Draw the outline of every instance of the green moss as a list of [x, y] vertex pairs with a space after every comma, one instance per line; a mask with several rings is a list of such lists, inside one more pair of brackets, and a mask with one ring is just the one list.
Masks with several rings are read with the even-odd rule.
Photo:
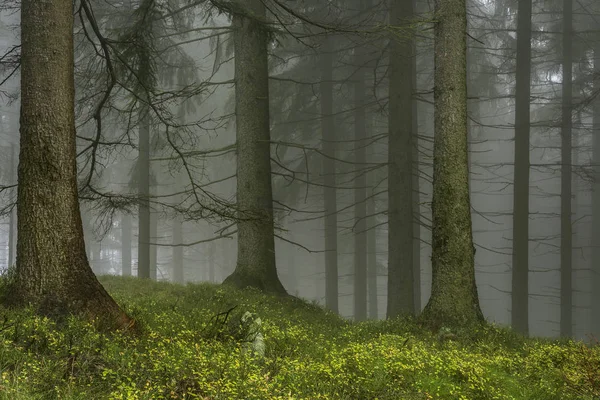
[[[500, 327], [483, 326], [474, 331], [457, 334], [455, 339], [440, 341], [436, 335], [419, 327], [417, 320], [411, 317], [354, 324], [316, 306], [297, 299], [266, 295], [255, 289], [236, 290], [232, 287], [203, 284], [182, 286], [132, 278], [102, 277], [102, 283], [126, 310], [143, 328], [138, 336], [99, 332], [91, 325], [72, 317], [58, 325], [54, 320], [36, 315], [33, 311], [0, 309], [0, 399], [233, 399], [545, 399], [584, 400], [600, 396], [600, 379], [596, 360], [600, 358], [600, 347], [587, 347], [575, 342], [528, 339]], [[261, 317], [265, 348], [264, 358], [247, 351], [235, 328], [237, 319], [247, 311]]]

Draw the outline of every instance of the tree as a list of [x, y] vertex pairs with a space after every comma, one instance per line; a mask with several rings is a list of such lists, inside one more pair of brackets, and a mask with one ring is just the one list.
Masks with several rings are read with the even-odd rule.
[[[600, 337], [600, 233], [600, 96], [596, 95], [593, 100], [592, 107], [593, 124], [592, 133], [592, 163], [593, 167], [592, 206], [592, 233], [591, 237], [592, 241], [591, 271], [592, 275], [591, 290], [591, 331], [596, 337]], [[594, 68], [593, 89], [594, 93], [600, 93], [600, 35], [597, 35], [593, 48]]]
[[468, 178], [466, 55], [466, 39], [467, 25], [465, 0], [439, 0], [435, 2], [434, 92], [435, 114], [434, 142], [432, 220], [432, 287], [431, 296], [421, 316], [424, 322], [431, 327], [465, 328], [482, 323], [484, 319], [480, 308], [475, 278], [474, 260]]
[[119, 307], [97, 280], [90, 267], [86, 256], [81, 217], [78, 200], [75, 134], [74, 93], [73, 9], [71, 0], [57, 0], [47, 1], [23, 0], [21, 4], [21, 144], [18, 173], [18, 232], [16, 277], [11, 298], [19, 305], [35, 304], [41, 312], [82, 314], [90, 320], [97, 319], [103, 328], [125, 328], [133, 322]]
[[531, 66], [531, 21], [532, 5], [531, 0], [521, 0], [518, 5], [517, 16], [517, 58], [515, 112], [515, 143], [514, 176], [513, 235], [511, 311], [512, 328], [523, 334], [528, 334], [528, 316], [529, 301], [528, 281], [529, 269], [528, 265], [529, 253], [529, 184], [530, 162], [529, 158], [530, 144], [530, 88]]
[[561, 307], [560, 332], [561, 336], [572, 337], [572, 307], [573, 303], [572, 276], [572, 220], [571, 216], [572, 208], [572, 101], [572, 6], [572, 0], [563, 0], [563, 20], [562, 47], [563, 55], [562, 90], [562, 107], [561, 186], [561, 287], [560, 291]]
[[235, 76], [236, 132], [237, 157], [238, 258], [234, 272], [225, 279], [224, 283], [241, 287], [253, 286], [264, 291], [285, 294], [285, 290], [277, 275], [275, 259], [272, 185], [271, 180], [269, 98], [266, 14], [266, 9], [261, 0], [250, 0], [243, 2], [238, 2], [233, 13], [232, 24], [234, 31]]
[[[412, 35], [407, 27], [413, 15], [413, 1], [395, 0], [391, 3], [390, 23], [394, 28], [390, 42], [389, 118], [388, 173], [388, 280], [387, 317], [392, 318], [404, 313], [414, 313], [415, 308], [414, 303], [413, 228], [413, 136], [413, 105], [412, 100], [414, 79], [413, 74], [413, 54]], [[401, 33], [399, 28], [405, 28]]]
[[322, 148], [324, 156], [322, 160], [322, 171], [324, 178], [323, 194], [324, 198], [325, 252], [325, 295], [327, 308], [337, 313], [339, 312], [338, 305], [338, 252], [337, 221], [337, 204], [335, 148], [335, 122], [333, 112], [333, 49], [331, 36], [326, 34], [321, 49], [321, 80], [320, 84], [321, 106], [321, 114]]

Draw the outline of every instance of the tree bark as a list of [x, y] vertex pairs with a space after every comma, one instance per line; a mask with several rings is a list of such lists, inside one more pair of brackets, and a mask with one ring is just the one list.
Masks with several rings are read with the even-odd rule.
[[[592, 226], [591, 243], [592, 247], [591, 264], [591, 332], [596, 338], [600, 338], [600, 96], [595, 96], [592, 101], [593, 124], [592, 135], [592, 153], [593, 175], [592, 198]], [[593, 93], [600, 93], [600, 35], [598, 35], [594, 44], [594, 68]]]
[[529, 157], [530, 135], [530, 86], [531, 64], [531, 0], [521, 0], [518, 5], [517, 34], [517, 59], [515, 113], [515, 151], [514, 174], [513, 237], [512, 278], [512, 300], [511, 317], [513, 329], [525, 335], [529, 332], [528, 321], [529, 295], [528, 284], [529, 266], [529, 187], [530, 161]]
[[[354, 75], [354, 131], [354, 160], [356, 172], [354, 180], [355, 187], [354, 192], [354, 283], [354, 320], [363, 321], [367, 319], [367, 219], [366, 213], [367, 183], [366, 174], [363, 170], [366, 166], [366, 147], [367, 143], [366, 120], [366, 71], [363, 65], [366, 61], [366, 48], [364, 44], [355, 49], [355, 65], [358, 70]], [[363, 10], [369, 7], [364, 0], [362, 6]]]
[[[16, 210], [14, 209], [10, 211], [9, 220], [8, 243], [8, 267], [12, 267], [15, 262], [15, 242], [16, 220]], [[16, 146], [13, 142], [11, 145], [11, 173], [10, 180], [11, 178], [11, 183], [15, 183], [16, 179], [16, 172], [17, 164], [15, 154], [16, 156]], [[12, 122], [13, 118], [11, 118], [11, 128], [13, 124]]]
[[[183, 222], [181, 217], [177, 216], [173, 222], [173, 239], [172, 239], [174, 247], [172, 248], [173, 254], [172, 253], [173, 261], [173, 282], [180, 284], [184, 284], [183, 252], [183, 248], [181, 245], [183, 241]], [[214, 270], [213, 275], [210, 282], [214, 282]]]
[[[413, 231], [413, 248], [412, 252], [413, 268], [413, 284], [414, 314], [419, 315], [422, 309], [421, 292], [421, 261], [420, 257], [421, 249], [421, 240], [420, 205], [421, 201], [420, 196], [419, 154], [419, 124], [418, 101], [413, 95], [412, 100], [412, 166], [411, 171], [412, 177]], [[417, 83], [417, 45], [416, 38], [413, 36], [412, 45], [413, 53], [412, 62], [412, 89], [413, 93], [418, 90]], [[418, 0], [413, 0], [413, 14], [417, 9]]]
[[150, 132], [149, 109], [148, 105], [142, 104], [139, 113], [139, 125], [138, 134], [139, 138], [138, 149], [138, 194], [139, 198], [138, 215], [138, 267], [137, 276], [140, 278], [151, 278], [150, 265], [150, 234], [151, 228], [149, 199], [150, 193]]
[[330, 36], [325, 35], [321, 52], [321, 80], [320, 84], [321, 104], [321, 125], [323, 158], [322, 165], [322, 172], [324, 176], [324, 208], [325, 242], [325, 287], [326, 307], [335, 313], [339, 312], [338, 274], [337, 233], [337, 203], [335, 149], [335, 123], [333, 113], [333, 48]]
[[78, 200], [74, 105], [73, 5], [71, 0], [23, 0], [21, 4], [21, 141], [18, 174], [18, 233], [16, 279], [11, 299], [20, 305], [34, 304], [40, 312], [56, 316], [74, 313], [96, 322], [98, 327], [108, 329], [129, 327], [132, 322], [105, 290], [93, 274], [86, 257], [82, 223]]
[[572, 57], [572, 0], [563, 0], [563, 34], [562, 40], [563, 62], [562, 85], [562, 109], [561, 184], [561, 287], [560, 291], [561, 305], [560, 336], [565, 337], [572, 337], [572, 317], [573, 296], [572, 283], [572, 189]]
[[412, 33], [407, 29], [413, 14], [413, 1], [393, 0], [390, 16], [390, 25], [398, 27], [404, 27], [406, 32], [394, 32], [390, 42], [389, 127], [388, 162], [388, 283], [387, 318], [393, 318], [404, 313], [414, 313], [415, 309], [414, 287], [415, 283], [413, 257], [414, 210], [413, 185], [413, 103], [412, 99], [414, 79], [413, 74], [413, 54]]
[[269, 93], [267, 51], [266, 9], [261, 0], [249, 0], [236, 3], [242, 13], [234, 13], [232, 20], [234, 32], [236, 117], [237, 159], [238, 257], [235, 271], [223, 281], [238, 287], [255, 287], [264, 291], [285, 294], [285, 290], [278, 277], [275, 258], [272, 185], [271, 180], [270, 147]]
[[122, 276], [131, 276], [132, 274], [131, 264], [132, 258], [132, 218], [130, 214], [123, 214], [121, 221], [121, 240], [122, 268]]
[[[150, 279], [157, 280], [158, 272], [158, 246], [151, 244], [150, 247], [149, 267], [150, 271]], [[150, 243], [158, 243], [158, 214], [155, 212], [150, 212]]]
[[368, 293], [369, 319], [379, 319], [378, 302], [377, 267], [377, 222], [375, 216], [375, 199], [371, 197], [368, 201], [368, 206], [367, 213], [370, 217], [369, 218], [370, 224], [367, 232], [367, 236], [368, 282]]
[[421, 316], [425, 324], [435, 329], [441, 327], [468, 329], [483, 322], [484, 318], [479, 305], [475, 276], [468, 174], [466, 59], [466, 40], [467, 24], [465, 0], [439, 0], [435, 2], [434, 95], [435, 111], [434, 160], [432, 214], [432, 290], [430, 299]]

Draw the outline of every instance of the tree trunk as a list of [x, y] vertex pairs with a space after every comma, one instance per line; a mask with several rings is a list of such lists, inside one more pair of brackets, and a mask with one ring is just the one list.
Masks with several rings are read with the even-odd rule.
[[320, 84], [321, 104], [321, 125], [323, 158], [322, 167], [322, 173], [324, 177], [324, 212], [325, 246], [325, 287], [326, 307], [336, 313], [339, 313], [338, 274], [337, 233], [337, 205], [335, 149], [335, 123], [333, 113], [333, 48], [330, 36], [325, 35], [321, 53], [321, 80]]
[[376, 210], [374, 197], [368, 200], [368, 207], [367, 214], [371, 216], [369, 218], [370, 224], [367, 233], [368, 272], [368, 294], [369, 316], [370, 319], [378, 319], [378, 298], [377, 275], [377, 221], [374, 215]]
[[151, 222], [149, 201], [150, 189], [150, 132], [149, 109], [148, 105], [142, 105], [139, 114], [139, 143], [138, 147], [139, 151], [138, 160], [138, 194], [139, 198], [138, 217], [138, 269], [137, 273], [139, 278], [150, 278], [150, 240]]
[[[413, 287], [414, 309], [414, 314], [419, 315], [422, 309], [421, 292], [421, 261], [420, 257], [421, 249], [421, 240], [420, 205], [421, 201], [420, 196], [419, 154], [419, 126], [418, 101], [414, 96], [412, 99], [412, 118], [413, 122], [412, 141], [412, 180], [413, 228], [413, 248], [412, 252], [413, 264]], [[413, 92], [417, 91], [417, 57], [416, 40], [413, 38], [413, 55], [412, 85]], [[416, 0], [414, 3], [416, 9]]]
[[132, 258], [132, 247], [131, 249], [132, 241], [132, 218], [130, 214], [123, 214], [121, 221], [121, 232], [122, 264], [122, 276], [131, 276], [132, 274], [131, 264]]
[[[414, 202], [413, 195], [413, 106], [412, 97], [414, 80], [413, 75], [413, 54], [412, 33], [403, 31], [402, 34], [396, 32], [390, 42], [389, 125], [388, 166], [388, 282], [387, 317], [393, 318], [403, 313], [414, 313], [415, 309], [414, 289], [413, 240], [414, 223], [413, 206]], [[413, 16], [413, 1], [393, 0], [390, 18], [390, 25], [408, 27]]]
[[561, 183], [561, 288], [560, 292], [561, 306], [560, 335], [566, 337], [572, 337], [572, 301], [572, 220], [571, 216], [572, 208], [572, 89], [572, 0], [563, 0], [563, 39], [562, 43], [563, 59], [562, 88], [562, 110]]
[[[600, 96], [595, 96], [592, 101], [593, 110], [593, 119], [592, 140], [593, 152], [592, 156], [593, 172], [592, 201], [592, 225], [591, 244], [592, 248], [591, 263], [591, 332], [596, 338], [600, 338]], [[593, 93], [600, 93], [600, 37], [597, 37], [594, 43], [594, 68]]]
[[[366, 147], [367, 143], [366, 120], [366, 71], [363, 65], [367, 57], [365, 45], [360, 45], [355, 51], [355, 65], [358, 70], [354, 75], [354, 127], [355, 131], [354, 142], [354, 160], [356, 172], [354, 180], [355, 187], [354, 192], [354, 306], [354, 320], [359, 321], [367, 320], [367, 219], [366, 211], [367, 183], [366, 172], [362, 169], [366, 168]], [[365, 0], [362, 5], [363, 9], [368, 8]]]
[[[183, 222], [181, 217], [177, 216], [173, 222], [173, 236], [172, 240], [175, 247], [172, 248], [173, 254], [172, 253], [173, 261], [173, 282], [180, 284], [184, 284], [183, 252], [183, 248], [181, 245], [183, 241]], [[213, 277], [210, 282], [214, 282], [214, 272]]]
[[517, 59], [515, 113], [515, 147], [514, 180], [513, 231], [512, 282], [512, 299], [511, 316], [513, 329], [523, 334], [528, 334], [528, 315], [529, 301], [528, 281], [529, 269], [528, 265], [529, 255], [529, 174], [530, 162], [529, 158], [530, 134], [530, 84], [531, 62], [531, 0], [521, 0], [518, 5], [517, 36]]
[[266, 9], [261, 0], [249, 0], [236, 3], [243, 13], [234, 13], [232, 22], [234, 34], [237, 159], [238, 253], [237, 263], [234, 272], [223, 281], [238, 287], [255, 287], [264, 291], [285, 294], [285, 290], [278, 277], [275, 259], [270, 150], [269, 90], [267, 52]]
[[51, 1], [23, 0], [21, 4], [21, 142], [18, 175], [18, 231], [16, 281], [11, 299], [20, 305], [33, 304], [39, 307], [39, 311], [57, 316], [71, 313], [80, 314], [90, 320], [95, 320], [100, 328], [125, 328], [132, 322], [105, 290], [93, 274], [86, 257], [82, 223], [78, 200], [74, 105], [73, 5], [71, 0], [55, 0]]
[[[157, 280], [158, 272], [158, 246], [150, 244], [150, 255], [149, 259], [150, 273], [150, 279]], [[158, 214], [155, 212], [150, 212], [150, 243], [158, 243]]]
[[[15, 241], [16, 219], [16, 210], [14, 209], [10, 211], [9, 220], [8, 245], [8, 267], [12, 267], [15, 262]], [[13, 142], [11, 145], [11, 173], [10, 177], [11, 183], [15, 183], [16, 179], [16, 172], [17, 164], [15, 155], [16, 153], [16, 146]], [[11, 118], [12, 123], [13, 118]], [[11, 122], [11, 127], [13, 125]]]
[[441, 326], [452, 328], [468, 328], [482, 323], [484, 319], [479, 304], [475, 276], [468, 177], [466, 54], [466, 37], [467, 25], [465, 0], [440, 0], [435, 3], [435, 8], [434, 93], [435, 113], [434, 160], [432, 214], [432, 290], [430, 299], [421, 316], [426, 324], [435, 329]]

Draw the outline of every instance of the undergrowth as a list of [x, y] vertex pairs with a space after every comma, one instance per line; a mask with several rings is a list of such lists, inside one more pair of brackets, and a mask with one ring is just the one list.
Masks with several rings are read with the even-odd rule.
[[[12, 400], [59, 399], [257, 399], [395, 399], [491, 399], [589, 400], [600, 397], [600, 346], [587, 346], [579, 342], [526, 339], [507, 329], [489, 326], [477, 331], [445, 338], [422, 330], [410, 318], [353, 324], [316, 306], [300, 300], [271, 297], [252, 290], [237, 290], [229, 287], [207, 284], [176, 285], [116, 277], [101, 277], [102, 283], [131, 316], [135, 317], [142, 328], [139, 336], [98, 333], [88, 324], [74, 318], [60, 324], [26, 310], [11, 310], [0, 307], [0, 399]], [[240, 329], [240, 316], [247, 310], [261, 317], [265, 348], [264, 358], [244, 349], [243, 333]]]

